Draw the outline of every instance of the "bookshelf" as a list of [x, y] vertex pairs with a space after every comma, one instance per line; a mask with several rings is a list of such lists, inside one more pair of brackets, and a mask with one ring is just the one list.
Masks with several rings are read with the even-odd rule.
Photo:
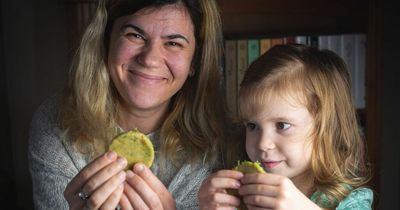
[[367, 40], [366, 56], [365, 89], [366, 94], [365, 99], [365, 108], [357, 111], [360, 115], [361, 124], [366, 125], [367, 129], [365, 134], [367, 147], [369, 156], [369, 160], [372, 164], [374, 169], [373, 173], [374, 177], [370, 184], [379, 195], [379, 183], [380, 177], [379, 173], [380, 167], [380, 141], [381, 125], [380, 116], [381, 114], [380, 93], [382, 89], [382, 54], [381, 50], [382, 45], [380, 41], [382, 36], [382, 5], [379, 0], [371, 0], [367, 1], [357, 0], [343, 0], [329, 1], [307, 0], [294, 1], [284, 0], [275, 1], [273, 0], [217, 0], [221, 11], [224, 36], [226, 40], [252, 39], [257, 38], [261, 39], [266, 37], [268, 38], [303, 35], [318, 35], [351, 34], [366, 34]]

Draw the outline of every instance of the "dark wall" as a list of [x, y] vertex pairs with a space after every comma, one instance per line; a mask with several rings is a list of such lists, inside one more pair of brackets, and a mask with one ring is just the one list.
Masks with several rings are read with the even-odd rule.
[[382, 150], [381, 164], [382, 168], [381, 173], [381, 182], [380, 209], [384, 210], [389, 209], [400, 209], [400, 136], [400, 130], [399, 126], [400, 114], [400, 67], [399, 63], [400, 55], [400, 44], [399, 40], [400, 34], [400, 30], [398, 21], [400, 18], [398, 7], [395, 7], [393, 1], [384, 1], [384, 14], [383, 49], [383, 83], [382, 124], [382, 142], [381, 146]]
[[[15, 189], [6, 193], [13, 198], [3, 203], [10, 204], [13, 208], [8, 209], [33, 209], [32, 204], [31, 181], [28, 170], [27, 153], [29, 124], [33, 113], [44, 99], [60, 90], [65, 85], [68, 66], [68, 58], [66, 12], [67, 1], [59, 0], [42, 0], [38, 1], [26, 0], [13, 1], [12, 0], [1, 1], [2, 16], [1, 21], [2, 35], [1, 43], [2, 47], [1, 66], [2, 71], [1, 82], [1, 120], [2, 125], [0, 130], [3, 143], [1, 147], [1, 177], [2, 181], [1, 192], [11, 186]], [[8, 180], [11, 175], [13, 180]]]
[[[0, 42], [0, 66], [1, 70], [0, 85], [0, 96], [1, 100], [0, 107], [0, 139], [1, 143], [0, 152], [0, 190], [0, 203], [4, 204], [11, 203], [15, 203], [13, 195], [15, 195], [14, 186], [14, 182], [12, 178], [13, 172], [12, 161], [11, 144], [9, 132], [9, 122], [8, 103], [7, 80], [7, 75], [4, 66], [4, 61], [3, 42]], [[0, 40], [3, 40], [3, 31], [0, 27]], [[0, 23], [2, 20], [2, 15], [1, 4], [0, 7]]]

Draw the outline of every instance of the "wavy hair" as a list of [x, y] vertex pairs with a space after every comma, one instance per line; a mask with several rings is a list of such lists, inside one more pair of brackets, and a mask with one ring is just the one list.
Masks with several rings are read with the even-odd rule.
[[351, 95], [351, 84], [349, 72], [343, 60], [330, 50], [320, 50], [302, 45], [276, 45], [250, 65], [241, 84], [240, 97], [240, 112], [243, 117], [259, 112], [263, 106], [268, 106], [265, 95], [273, 93], [282, 96], [297, 96], [298, 101], [303, 103], [314, 118], [313, 149], [311, 163], [311, 169], [315, 178], [315, 189], [327, 195], [333, 206], [347, 196], [353, 187], [358, 187], [366, 184], [370, 178], [370, 172], [367, 167], [364, 142], [361, 137]]
[[[222, 40], [221, 22], [217, 5], [214, 0], [100, 0], [95, 15], [84, 34], [71, 68], [70, 80], [62, 102], [62, 126], [73, 143], [83, 152], [89, 152], [96, 156], [106, 150], [111, 140], [116, 134], [116, 119], [118, 94], [112, 83], [107, 68], [107, 52], [113, 22], [120, 17], [134, 13], [144, 8], [160, 8], [165, 5], [174, 4], [181, 4], [185, 6], [192, 20], [195, 29], [196, 47], [192, 65], [195, 74], [188, 78], [184, 85], [172, 98], [168, 115], [160, 130], [162, 159], [169, 158], [174, 159], [176, 154], [180, 152], [186, 153], [191, 161], [200, 160], [215, 163], [217, 159], [219, 148], [223, 143], [227, 124], [226, 111], [221, 93], [220, 74], [222, 47]], [[85, 150], [87, 142], [92, 146]]]

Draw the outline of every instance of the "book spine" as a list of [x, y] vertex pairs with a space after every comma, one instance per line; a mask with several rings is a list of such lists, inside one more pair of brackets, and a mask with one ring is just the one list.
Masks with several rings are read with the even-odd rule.
[[237, 95], [238, 91], [237, 86], [237, 59], [236, 55], [237, 49], [236, 41], [234, 40], [226, 40], [225, 43], [225, 75], [224, 73], [225, 79], [225, 92], [226, 100], [228, 107], [229, 111], [234, 114], [238, 113], [237, 112]]
[[260, 43], [258, 39], [251, 39], [249, 40], [248, 41], [248, 65], [250, 65], [253, 61], [259, 57], [260, 53]]
[[240, 88], [240, 84], [243, 79], [244, 75], [248, 65], [247, 56], [247, 40], [238, 40], [237, 43], [237, 83], [238, 89]]
[[364, 34], [356, 34], [355, 37], [355, 74], [354, 83], [353, 81], [355, 88], [355, 104], [356, 108], [364, 108], [366, 107], [365, 98], [366, 93], [365, 90], [365, 85], [366, 85], [365, 81], [366, 75], [365, 77], [366, 67], [366, 52], [367, 42], [366, 35]]
[[265, 38], [263, 39], [261, 39], [260, 42], [260, 55], [261, 55], [268, 51], [271, 47], [271, 39]]

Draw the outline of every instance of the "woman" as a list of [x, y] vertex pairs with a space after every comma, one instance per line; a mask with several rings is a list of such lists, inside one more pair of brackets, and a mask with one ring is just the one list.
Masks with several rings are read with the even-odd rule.
[[[219, 148], [224, 145], [221, 139], [226, 139], [226, 118], [219, 86], [220, 82], [219, 73], [222, 40], [220, 19], [215, 2], [210, 0], [100, 0], [95, 16], [83, 36], [79, 50], [74, 60], [70, 82], [62, 96], [50, 99], [43, 104], [36, 113], [32, 122], [29, 153], [30, 166], [33, 182], [34, 203], [37, 209], [115, 209], [118, 205], [124, 209], [198, 209], [196, 194], [202, 181], [220, 162]], [[137, 164], [130, 170], [123, 172], [127, 161], [113, 152], [106, 152], [112, 138], [121, 132], [130, 130], [136, 128], [146, 134], [155, 145], [156, 159], [151, 169], [141, 164]]]

